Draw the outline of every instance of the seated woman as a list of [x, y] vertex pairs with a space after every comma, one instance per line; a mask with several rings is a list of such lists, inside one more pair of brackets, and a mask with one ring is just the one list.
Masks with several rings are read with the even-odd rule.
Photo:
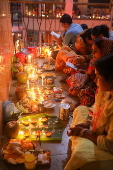
[[[65, 168], [65, 170], [76, 170], [77, 168], [81, 168], [83, 165], [92, 161], [112, 160], [113, 163], [113, 132], [113, 63], [113, 53], [110, 54], [99, 59], [95, 64], [95, 70], [97, 81], [97, 85], [99, 89], [98, 94], [97, 92], [92, 116], [88, 113], [91, 108], [83, 106], [81, 106], [77, 107], [74, 111], [72, 123], [72, 127], [71, 125], [70, 130], [68, 133], [68, 136], [72, 136], [74, 137], [71, 137], [72, 142], [73, 152], [71, 158], [68, 162]], [[100, 165], [98, 169], [99, 170], [103, 170], [100, 164], [98, 165]], [[91, 170], [94, 167], [90, 167]], [[105, 169], [109, 169], [109, 167], [107, 168], [103, 168]]]
[[[89, 63], [90, 59], [89, 55], [91, 52], [91, 47], [92, 43], [91, 36], [91, 29], [87, 29], [87, 30], [82, 31], [84, 32], [79, 33], [76, 39], [75, 45], [76, 51], [77, 52], [75, 52], [70, 48], [66, 46], [62, 47], [60, 51], [58, 53], [56, 58], [55, 69], [57, 70], [61, 70], [66, 73], [69, 73], [70, 71], [70, 69], [66, 67], [66, 61], [68, 61], [74, 64]], [[89, 64], [86, 64], [86, 68], [87, 66]]]
[[99, 25], [97, 26], [96, 26], [92, 29], [91, 34], [92, 39], [94, 40], [100, 37], [100, 38], [103, 37], [107, 37], [108, 38], [113, 39], [113, 31], [109, 31], [109, 27], [106, 26], [108, 25]]
[[108, 54], [112, 52], [113, 52], [113, 40], [108, 39], [103, 37], [104, 38], [99, 38], [96, 40], [95, 41], [92, 46], [93, 52], [92, 51], [93, 57], [93, 58], [90, 62], [89, 66], [86, 72], [85, 71], [83, 75], [83, 70], [79, 69], [78, 68], [77, 73], [73, 74], [66, 80], [70, 88], [69, 87], [69, 92], [70, 94], [78, 96], [80, 100], [78, 104], [88, 106], [92, 106], [94, 104], [95, 98], [96, 85], [95, 82], [95, 70], [94, 65], [95, 61], [96, 61], [103, 56]]

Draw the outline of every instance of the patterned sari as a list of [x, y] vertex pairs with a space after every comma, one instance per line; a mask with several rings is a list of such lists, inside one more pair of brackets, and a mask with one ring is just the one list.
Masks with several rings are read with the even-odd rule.
[[[77, 95], [78, 96], [80, 101], [80, 105], [91, 106], [94, 104], [95, 100], [95, 94], [97, 87], [95, 81], [95, 70], [94, 63], [93, 58], [90, 62], [88, 69], [92, 70], [91, 71], [89, 84], [88, 82], [84, 87], [85, 88], [80, 89], [80, 90]], [[74, 73], [76, 74], [73, 74], [66, 80], [70, 88], [71, 87], [75, 87], [79, 86], [84, 83], [85, 77], [87, 75], [79, 73]], [[102, 52], [103, 56], [104, 56], [112, 52], [113, 52], [113, 40], [103, 37], [102, 40], [101, 48]]]

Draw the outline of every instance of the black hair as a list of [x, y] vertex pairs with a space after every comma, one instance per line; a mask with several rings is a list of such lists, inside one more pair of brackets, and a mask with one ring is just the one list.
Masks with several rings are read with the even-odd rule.
[[87, 44], [86, 39], [87, 38], [90, 40], [92, 40], [91, 36], [91, 32], [92, 28], [88, 28], [90, 29], [87, 29], [83, 31], [79, 34], [85, 44], [86, 42]]
[[104, 76], [104, 79], [108, 82], [113, 82], [113, 53], [110, 54], [102, 57], [100, 59], [95, 62], [95, 67], [96, 69], [103, 78]]
[[109, 27], [106, 26], [108, 25], [100, 25], [98, 26], [94, 26], [96, 27], [92, 28], [92, 33], [91, 34], [96, 37], [99, 37], [100, 33], [101, 34], [105, 37], [109, 38]]
[[102, 38], [97, 38], [94, 42], [95, 45], [101, 50], [102, 50]]
[[84, 29], [82, 30], [88, 29], [88, 25], [86, 24], [81, 24], [81, 27]]
[[70, 15], [66, 13], [60, 18], [60, 22], [63, 23], [68, 23], [70, 25], [72, 23], [72, 19]]

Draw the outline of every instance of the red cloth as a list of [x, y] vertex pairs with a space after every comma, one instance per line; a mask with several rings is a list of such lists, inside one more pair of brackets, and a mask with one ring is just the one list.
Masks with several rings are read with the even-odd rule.
[[33, 55], [33, 58], [36, 58], [37, 56], [37, 47], [35, 46], [28, 46], [27, 48], [29, 52]]
[[95, 67], [93, 66], [89, 66], [88, 69], [91, 70], [95, 69]]
[[20, 52], [19, 52], [15, 54], [17, 58], [19, 58], [21, 63], [24, 64], [26, 63], [26, 55], [24, 53]]

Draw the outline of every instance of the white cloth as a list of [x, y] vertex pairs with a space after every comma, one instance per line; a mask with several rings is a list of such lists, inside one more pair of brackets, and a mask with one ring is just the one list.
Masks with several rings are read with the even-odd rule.
[[[99, 149], [93, 142], [85, 138], [83, 138], [76, 136], [74, 136], [70, 138], [72, 142], [72, 152], [70, 160], [69, 160], [64, 169], [65, 170], [76, 170], [79, 168], [82, 170], [108, 170], [112, 170], [113, 164], [113, 154], [111, 154], [103, 150], [100, 150], [104, 148], [99, 147], [101, 148]], [[76, 125], [77, 124], [85, 122], [88, 116], [88, 112], [91, 110], [93, 110], [93, 108], [91, 108], [84, 106], [79, 106], [74, 110], [72, 123], [71, 125], [72, 127]], [[102, 135], [101, 136], [102, 138]]]

